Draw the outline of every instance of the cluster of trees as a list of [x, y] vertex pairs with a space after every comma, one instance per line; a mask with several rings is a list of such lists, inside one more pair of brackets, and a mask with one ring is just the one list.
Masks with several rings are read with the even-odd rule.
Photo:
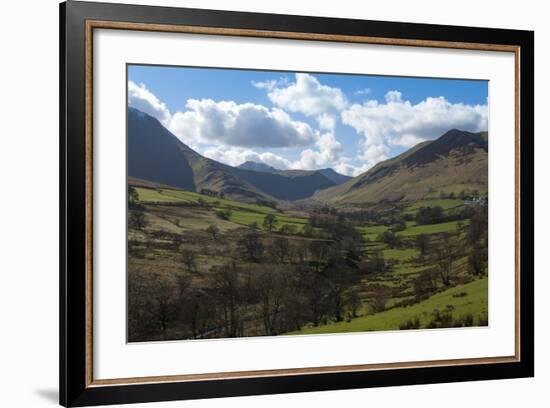
[[225, 198], [225, 193], [222, 191], [216, 191], [204, 188], [199, 191], [199, 192], [201, 195], [205, 195], [205, 196], [221, 198], [221, 199]]
[[[350, 226], [327, 223], [324, 234], [332, 238], [327, 240], [291, 239], [262, 232], [252, 226], [240, 234], [237, 240], [235, 253], [230, 255], [231, 260], [219, 266], [212, 266], [208, 272], [197, 274], [197, 256], [191, 249], [180, 249], [181, 270], [176, 273], [148, 271], [132, 268], [129, 278], [129, 330], [131, 340], [150, 339], [229, 337], [256, 335], [273, 335], [300, 329], [307, 323], [317, 325], [356, 317], [361, 304], [356, 288], [358, 282], [371, 268], [384, 263], [380, 253], [367, 260], [362, 260], [360, 235]], [[205, 229], [213, 239], [219, 239], [219, 230], [214, 225]], [[266, 216], [265, 228], [274, 227], [273, 218]]]
[[466, 199], [472, 199], [479, 198], [480, 194], [478, 190], [461, 190], [457, 195], [453, 192], [447, 192], [449, 193], [442, 191], [440, 193], [440, 198], [445, 199], [453, 199], [457, 198], [465, 200]]
[[229, 209], [220, 209], [215, 211], [216, 216], [221, 219], [226, 220], [230, 220], [230, 219], [232, 215], [232, 211]]
[[330, 267], [317, 270], [297, 265], [291, 267], [274, 264], [240, 265], [235, 262], [229, 262], [221, 266], [213, 268], [208, 275], [208, 284], [203, 288], [196, 288], [189, 284], [190, 280], [181, 275], [173, 273], [132, 270], [129, 281], [129, 336], [131, 341], [156, 339], [234, 337], [260, 335], [274, 335], [299, 329], [309, 322], [318, 325], [332, 320], [342, 321], [346, 313], [355, 317], [361, 302], [356, 292], [347, 290], [351, 273], [348, 267]]
[[468, 257], [468, 263], [471, 273], [476, 276], [483, 276], [486, 272], [488, 261], [488, 206], [478, 206], [470, 221], [468, 232], [466, 238], [470, 246], [470, 249]]
[[147, 222], [144, 211], [145, 209], [143, 205], [139, 201], [139, 195], [136, 189], [132, 186], [128, 186], [127, 198], [128, 200], [128, 227], [138, 230], [143, 230], [147, 226]]
[[438, 280], [445, 286], [450, 287], [457, 260], [463, 257], [467, 257], [468, 272], [474, 276], [482, 276], [486, 273], [488, 260], [488, 221], [487, 206], [477, 206], [463, 235], [460, 230], [453, 234], [448, 232], [429, 235], [421, 234], [416, 237], [415, 242], [419, 250], [422, 263], [434, 266], [424, 271], [414, 280], [413, 284], [417, 297], [423, 297], [437, 289]]
[[[464, 220], [469, 219], [475, 215], [478, 206], [467, 206], [463, 207], [459, 210], [446, 212], [439, 206], [431, 206], [419, 208], [414, 219], [418, 225], [435, 224], [439, 223]], [[480, 206], [485, 208], [485, 205]]]
[[257, 205], [269, 207], [276, 210], [277, 208], [277, 201], [273, 200], [261, 199], [256, 199], [256, 201], [255, 201]]

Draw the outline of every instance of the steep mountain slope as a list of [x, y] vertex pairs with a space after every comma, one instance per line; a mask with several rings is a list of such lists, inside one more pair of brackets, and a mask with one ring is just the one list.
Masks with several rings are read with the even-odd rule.
[[358, 204], [375, 203], [383, 201], [414, 200], [429, 196], [436, 196], [441, 192], [459, 192], [463, 190], [476, 190], [486, 193], [488, 178], [488, 149], [487, 132], [473, 133], [453, 129], [436, 140], [423, 142], [398, 156], [380, 163], [361, 175], [345, 183], [316, 194], [314, 198], [320, 201], [335, 204]]
[[250, 185], [231, 174], [224, 171], [224, 165], [205, 158], [201, 156], [180, 141], [174, 135], [161, 125], [158, 120], [136, 109], [128, 108], [128, 176], [164, 184], [185, 189], [191, 191], [198, 191], [204, 188], [220, 191], [236, 197], [252, 199], [266, 199], [265, 195]]
[[128, 108], [128, 137], [127, 142], [128, 172], [129, 176], [161, 183], [193, 191], [195, 190], [193, 171], [186, 157], [181, 153], [188, 148], [184, 145], [155, 119], [133, 108]]
[[194, 191], [205, 189], [222, 192], [232, 198], [248, 201], [271, 199], [294, 200], [310, 197], [318, 191], [335, 185], [336, 184], [318, 172], [302, 172], [298, 174], [272, 173], [261, 172], [232, 167], [204, 157], [185, 145], [156, 119], [134, 108], [128, 108], [128, 176]]

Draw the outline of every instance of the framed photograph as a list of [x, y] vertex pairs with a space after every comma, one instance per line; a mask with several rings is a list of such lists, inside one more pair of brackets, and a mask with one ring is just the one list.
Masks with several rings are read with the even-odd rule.
[[60, 401], [65, 407], [523, 377], [534, 376], [533, 265], [534, 176], [533, 159], [534, 33], [524, 31], [68, 1], [60, 6], [60, 125], [61, 241], [60, 266]]

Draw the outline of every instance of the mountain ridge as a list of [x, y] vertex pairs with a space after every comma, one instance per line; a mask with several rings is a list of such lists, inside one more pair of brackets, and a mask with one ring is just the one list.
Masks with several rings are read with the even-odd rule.
[[313, 199], [329, 204], [361, 204], [385, 201], [415, 200], [439, 193], [458, 192], [462, 190], [477, 190], [486, 193], [488, 180], [488, 136], [487, 132], [475, 133], [453, 129], [436, 139], [420, 143], [396, 157], [378, 163], [366, 172], [340, 185], [329, 188], [316, 194]]
[[128, 176], [143, 180], [193, 191], [210, 190], [244, 201], [286, 200], [291, 201], [309, 199], [331, 205], [360, 205], [385, 201], [415, 200], [439, 194], [467, 190], [487, 192], [488, 174], [488, 132], [474, 133], [453, 128], [435, 140], [422, 142], [397, 156], [379, 163], [367, 171], [354, 178], [342, 175], [329, 168], [317, 170], [279, 170], [265, 164], [249, 161], [237, 167], [233, 167], [202, 156], [182, 142], [156, 119], [134, 108], [128, 108]]
[[352, 178], [353, 177], [341, 174], [337, 172], [332, 168], [328, 168], [313, 170], [290, 169], [284, 170], [279, 169], [261, 162], [251, 161], [247, 161], [235, 167], [242, 169], [251, 170], [261, 172], [265, 172], [274, 174], [278, 174], [290, 177], [317, 173], [321, 174], [327, 178], [335, 184], [340, 184]]
[[128, 176], [194, 191], [205, 189], [223, 193], [231, 197], [247, 201], [268, 200], [298, 200], [312, 196], [315, 192], [336, 185], [330, 179], [317, 172], [305, 172], [298, 174], [274, 174], [233, 167], [202, 156], [181, 141], [167, 129], [155, 118], [134, 108], [128, 107]]

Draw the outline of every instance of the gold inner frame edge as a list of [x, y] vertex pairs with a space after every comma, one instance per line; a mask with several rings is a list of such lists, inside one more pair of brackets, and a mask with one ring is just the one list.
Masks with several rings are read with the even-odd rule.
[[[383, 37], [358, 36], [226, 28], [124, 22], [116, 21], [87, 20], [85, 28], [85, 128], [85, 196], [86, 200], [85, 207], [85, 282], [86, 304], [85, 384], [87, 388], [104, 386], [214, 380], [276, 376], [286, 376], [345, 372], [436, 367], [455, 365], [510, 363], [520, 361], [520, 183], [520, 47], [513, 45], [389, 38]], [[515, 244], [515, 354], [510, 356], [386, 363], [312, 367], [265, 370], [241, 371], [145, 377], [133, 377], [109, 379], [93, 379], [93, 372], [93, 33], [93, 29], [112, 29], [153, 32], [163, 32], [210, 35], [264, 38], [386, 45], [505, 52], [514, 52], [515, 61]]]

